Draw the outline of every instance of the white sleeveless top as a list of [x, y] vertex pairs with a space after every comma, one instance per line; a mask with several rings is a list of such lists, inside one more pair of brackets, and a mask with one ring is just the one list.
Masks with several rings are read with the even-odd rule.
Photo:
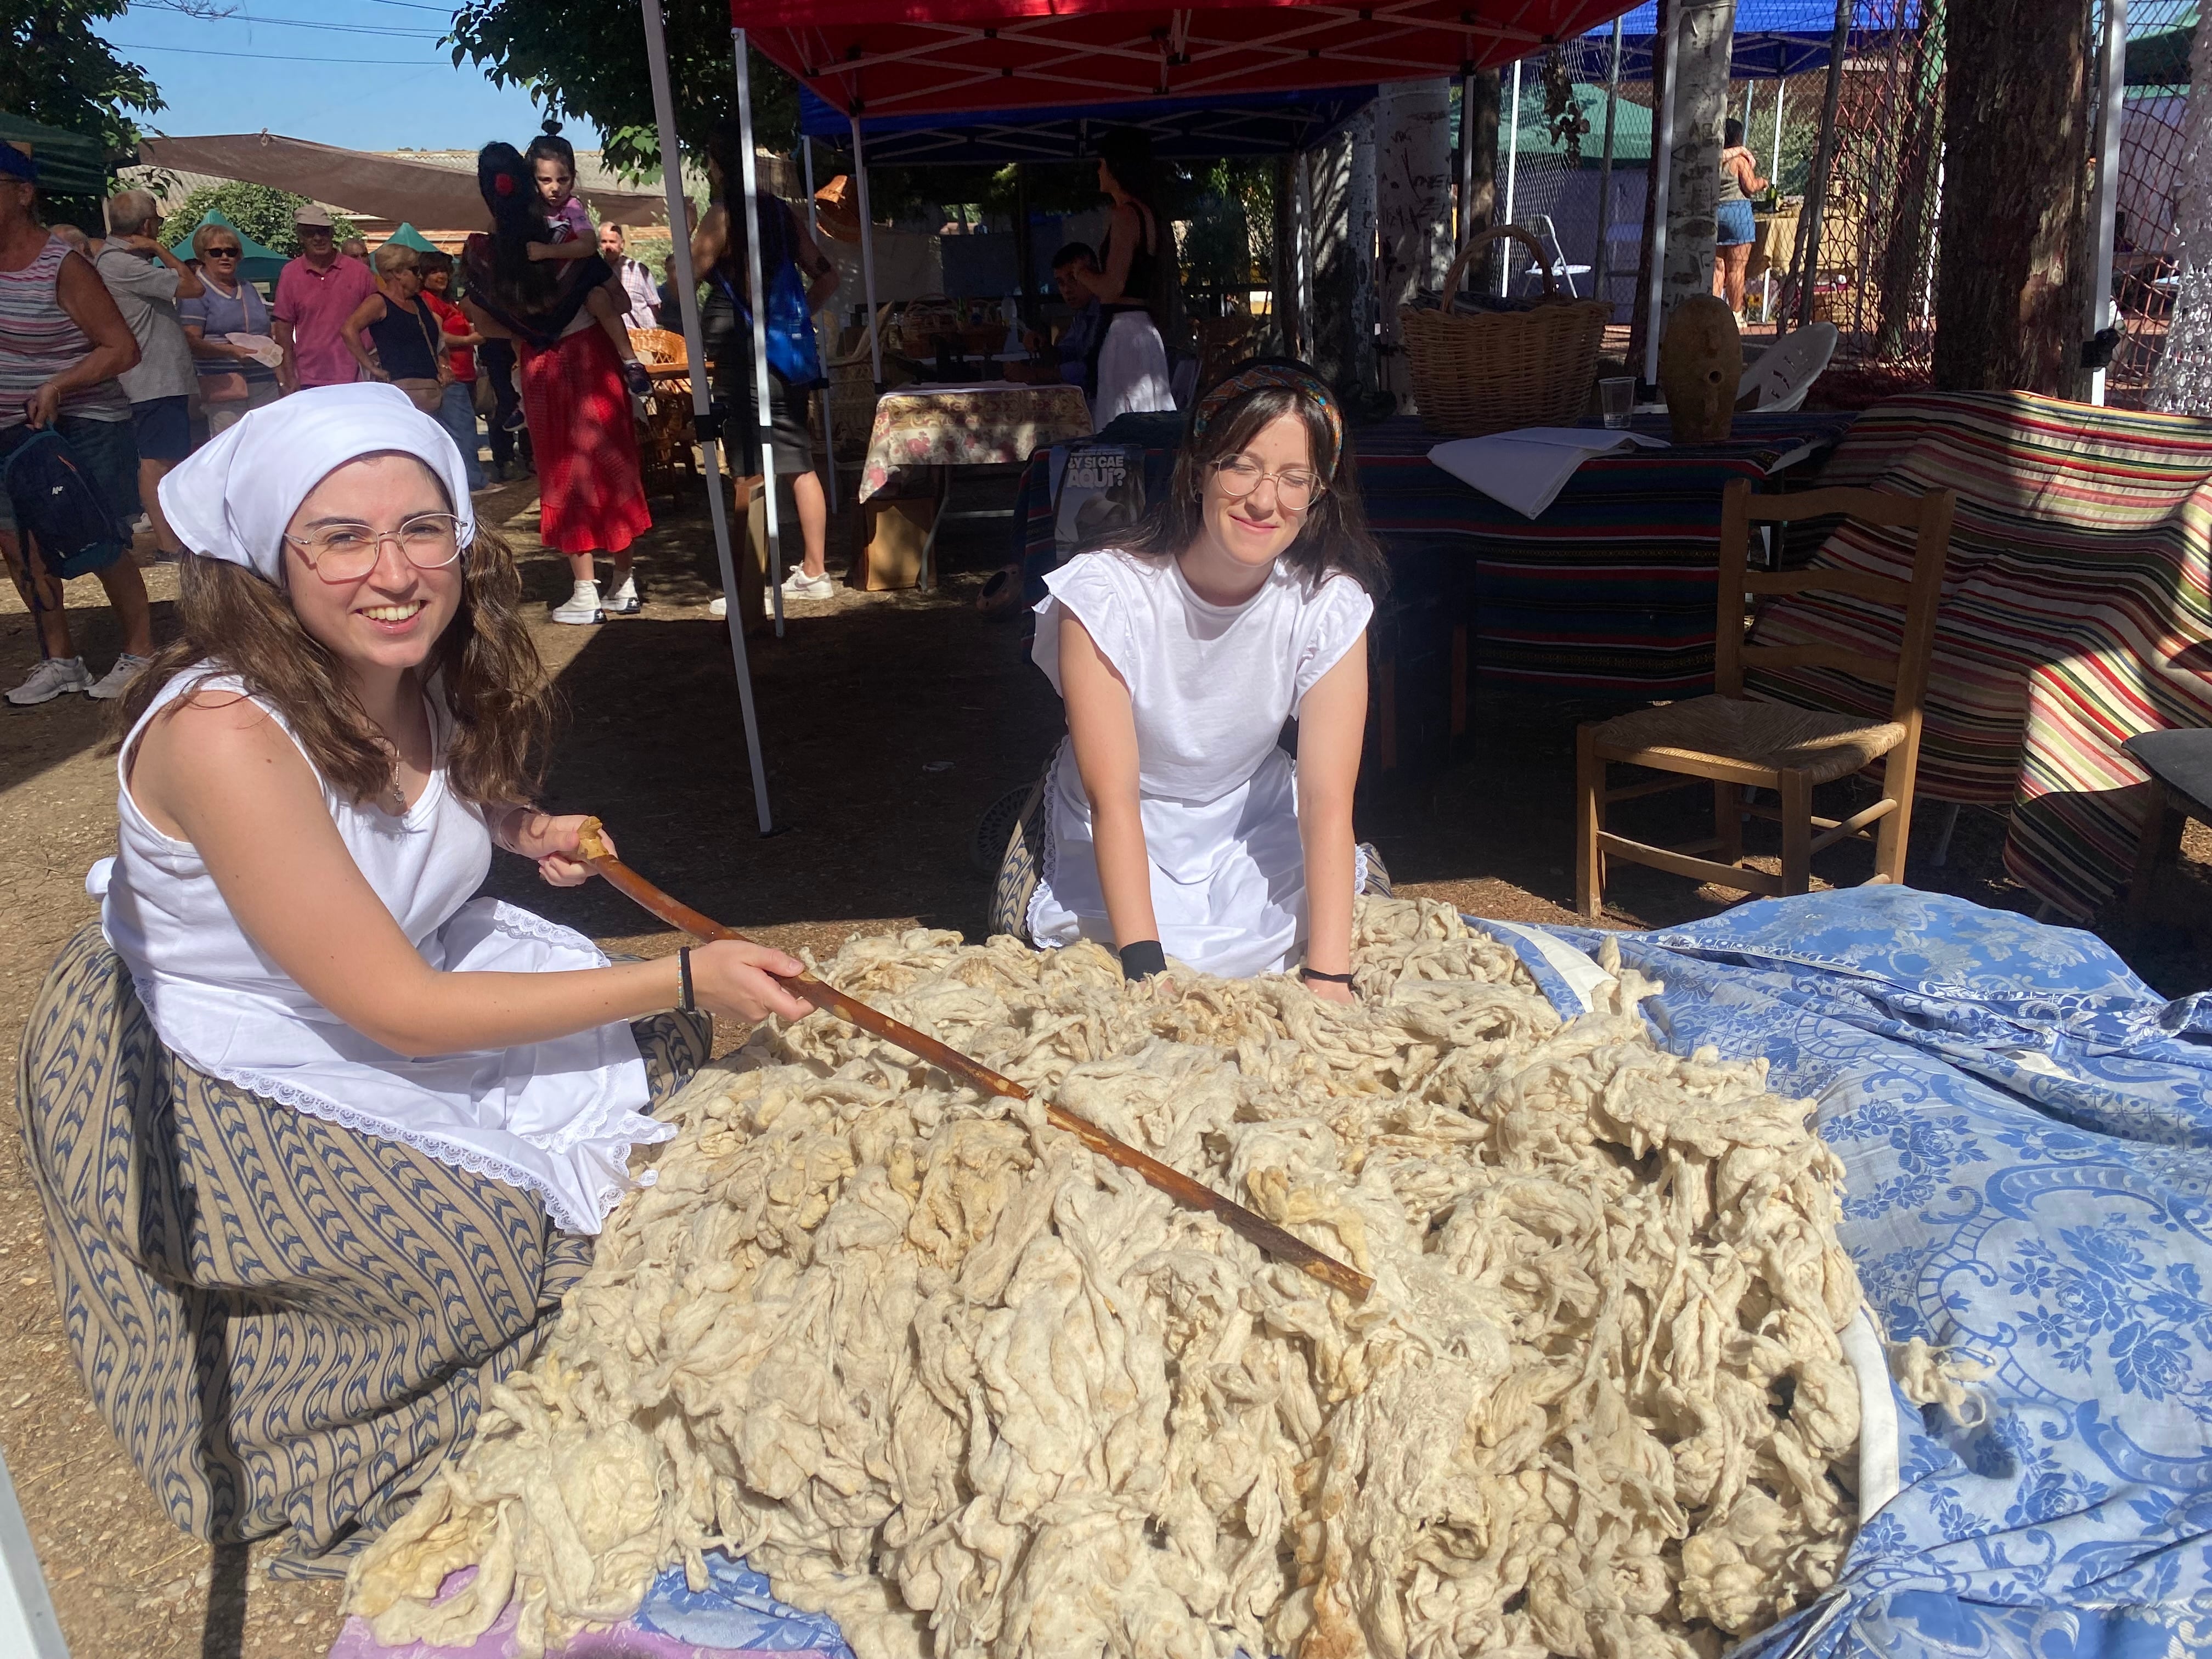
[[[1253, 597], [1232, 607], [1207, 603], [1191, 588], [1176, 562], [1104, 550], [1078, 556], [1045, 578], [1050, 595], [1040, 606], [1032, 658], [1060, 692], [1059, 629], [1061, 614], [1073, 613], [1130, 690], [1139, 752], [1139, 789], [1156, 922], [1164, 951], [1193, 968], [1231, 978], [1283, 970], [1298, 960], [1307, 930], [1304, 855], [1297, 817], [1295, 766], [1277, 739], [1307, 692], [1358, 642], [1374, 611], [1371, 598], [1354, 579], [1335, 574], [1314, 585], [1279, 561]], [[1038, 945], [1067, 945], [1082, 937], [1113, 942], [1092, 838], [1091, 811], [1070, 738], [1064, 740], [1048, 780], [1052, 834], [1026, 921]], [[1365, 880], [1364, 854], [1356, 858], [1355, 890]]]
[[[320, 1006], [241, 930], [195, 848], [158, 830], [133, 801], [125, 769], [139, 735], [161, 708], [195, 690], [247, 695], [237, 677], [198, 667], [173, 678], [131, 732], [118, 760], [119, 855], [94, 866], [87, 889], [102, 899], [103, 932], [128, 966], [157, 1035], [173, 1053], [202, 1072], [355, 1131], [400, 1141], [443, 1162], [536, 1194], [556, 1226], [592, 1234], [632, 1182], [626, 1168], [632, 1146], [670, 1139], [676, 1128], [648, 1117], [646, 1069], [628, 1025], [620, 1022], [525, 1047], [410, 1060], [372, 1042]], [[422, 796], [403, 818], [354, 803], [325, 783], [323, 793], [341, 840], [424, 962], [439, 971], [555, 972], [605, 966], [609, 959], [586, 938], [497, 900], [470, 898], [488, 873], [493, 845], [480, 811], [448, 792], [443, 758], [451, 716], [432, 699], [433, 739], [439, 758]]]

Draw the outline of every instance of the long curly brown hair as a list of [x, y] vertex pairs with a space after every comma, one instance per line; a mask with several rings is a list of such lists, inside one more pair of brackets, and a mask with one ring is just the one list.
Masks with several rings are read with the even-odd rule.
[[[279, 713], [325, 781], [359, 802], [387, 794], [393, 780], [396, 753], [356, 697], [338, 659], [304, 629], [283, 588], [241, 566], [188, 553], [179, 571], [179, 637], [160, 650], [122, 698], [118, 736], [133, 727], [169, 680], [198, 665], [210, 664], [235, 676]], [[518, 612], [521, 586], [512, 549], [497, 533], [481, 524], [463, 559], [464, 577], [459, 609], [418, 672], [425, 685], [436, 684], [454, 724], [445, 762], [449, 788], [464, 799], [487, 809], [532, 801], [540, 781], [558, 700]]]

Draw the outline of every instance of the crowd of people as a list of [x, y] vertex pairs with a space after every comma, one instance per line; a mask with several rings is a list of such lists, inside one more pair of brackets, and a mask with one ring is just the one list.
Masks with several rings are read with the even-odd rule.
[[[0, 552], [38, 627], [41, 659], [5, 701], [31, 708], [78, 691], [104, 700], [119, 696], [154, 651], [140, 558], [171, 562], [185, 550], [161, 505], [161, 480], [189, 455], [255, 411], [307, 389], [366, 382], [392, 384], [452, 435], [471, 494], [535, 471], [539, 477], [544, 544], [569, 556], [576, 584], [554, 620], [584, 624], [640, 609], [629, 548], [649, 525], [633, 423], [652, 385], [632, 346], [631, 330], [659, 328], [672, 293], [628, 252], [620, 226], [595, 227], [575, 191], [574, 152], [550, 122], [524, 152], [497, 144], [483, 152], [479, 179], [494, 228], [454, 258], [392, 240], [372, 251], [313, 203], [294, 213], [298, 250], [266, 295], [240, 273], [246, 245], [235, 228], [213, 216], [193, 231], [185, 258], [161, 242], [160, 204], [144, 190], [123, 190], [106, 202], [103, 238], [40, 217], [36, 157], [24, 145], [0, 145], [0, 458], [10, 483], [0, 491]], [[103, 672], [88, 668], [72, 640], [62, 583], [84, 574], [98, 577], [122, 626], [122, 651]], [[40, 527], [16, 524], [13, 495], [58, 468], [76, 518]], [[614, 567], [603, 599], [595, 569], [602, 556]]]

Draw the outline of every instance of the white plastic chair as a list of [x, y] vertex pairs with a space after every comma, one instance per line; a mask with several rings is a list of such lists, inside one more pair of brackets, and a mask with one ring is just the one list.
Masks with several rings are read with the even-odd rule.
[[[1738, 404], [1761, 412], [1787, 412], [1801, 408], [1810, 387], [1830, 362], [1838, 342], [1838, 331], [1834, 324], [1822, 320], [1778, 338], [1743, 374], [1739, 382]], [[1755, 390], [1759, 395], [1751, 405], [1743, 405], [1742, 398]]]
[[[1540, 213], [1529, 216], [1521, 227], [1540, 240], [1540, 244], [1547, 244], [1550, 251], [1552, 276], [1563, 283], [1570, 296], [1580, 298], [1575, 277], [1592, 272], [1591, 265], [1569, 263], [1566, 259], [1550, 215]], [[1537, 278], [1540, 267], [1532, 261], [1524, 271], [1524, 280]]]

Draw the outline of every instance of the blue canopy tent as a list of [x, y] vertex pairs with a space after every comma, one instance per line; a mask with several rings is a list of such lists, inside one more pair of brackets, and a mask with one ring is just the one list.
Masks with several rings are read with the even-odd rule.
[[[1738, 0], [1731, 58], [1732, 80], [1784, 78], [1826, 69], [1836, 24], [1836, 8], [1832, 0]], [[1920, 26], [1921, 0], [1905, 0], [1894, 9], [1887, 0], [1856, 0], [1850, 38], [1850, 50], [1860, 50], [1901, 28], [1909, 31]], [[1623, 53], [1619, 78], [1629, 82], [1650, 82], [1657, 30], [1656, 0], [1650, 0], [1619, 20]], [[1587, 64], [1608, 66], [1613, 31], [1609, 28], [1583, 36], [1580, 44]]]
[[[1320, 143], [1375, 97], [1375, 87], [1361, 86], [1316, 91], [1242, 94], [1230, 98], [1153, 99], [1140, 102], [943, 115], [862, 116], [862, 138], [871, 163], [1002, 165], [1017, 161], [1068, 161], [1094, 156], [1097, 138], [1119, 126], [1147, 132], [1158, 159], [1189, 161], [1291, 154]], [[802, 85], [799, 90], [801, 134], [834, 143], [850, 143], [851, 118]]]

